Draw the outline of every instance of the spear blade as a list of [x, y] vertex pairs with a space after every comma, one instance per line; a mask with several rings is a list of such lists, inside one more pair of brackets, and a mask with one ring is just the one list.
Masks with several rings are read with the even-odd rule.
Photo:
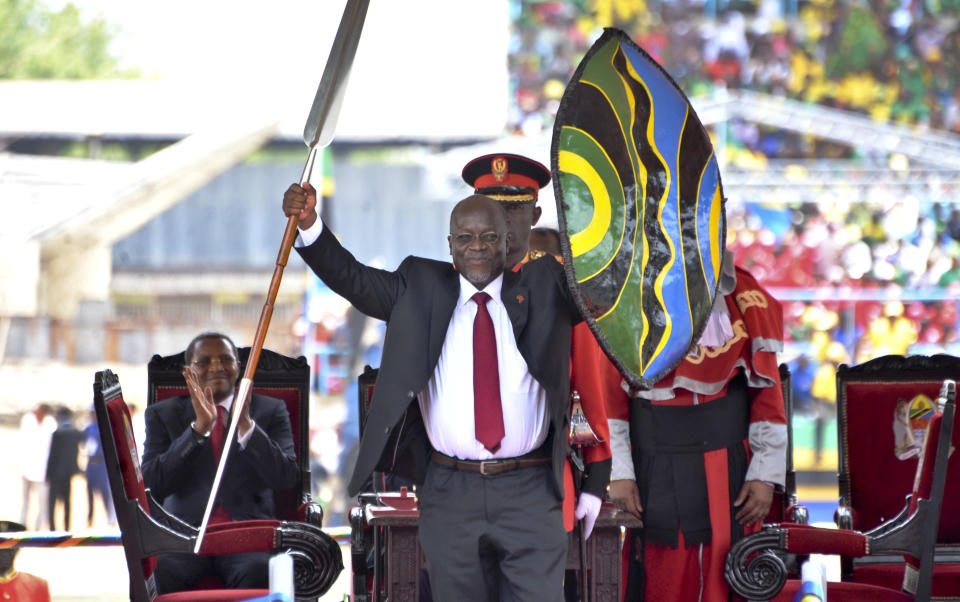
[[322, 76], [304, 127], [303, 138], [309, 149], [326, 147], [332, 139], [351, 67], [355, 56], [370, 0], [349, 0], [346, 5]]

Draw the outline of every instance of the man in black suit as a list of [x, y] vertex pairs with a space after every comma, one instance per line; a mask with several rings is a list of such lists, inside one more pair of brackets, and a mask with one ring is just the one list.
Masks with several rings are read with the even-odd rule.
[[[235, 397], [240, 368], [236, 347], [227, 336], [219, 333], [205, 333], [194, 338], [185, 350], [184, 374], [189, 394], [164, 400], [148, 407], [145, 414], [146, 434], [142, 471], [145, 483], [168, 511], [191, 524], [199, 526], [207, 503], [229, 423], [229, 413]], [[221, 482], [210, 522], [275, 518], [273, 491], [288, 488], [296, 483], [298, 469], [289, 417], [284, 402], [275, 398], [254, 394], [239, 418], [237, 433]], [[190, 589], [199, 577], [212, 573], [218, 575], [228, 588], [267, 588], [268, 552], [210, 557], [176, 554], [158, 554], [157, 585], [160, 593]]]
[[398, 473], [419, 484], [420, 540], [429, 564], [430, 584], [436, 600], [561, 600], [567, 538], [562, 521], [562, 473], [567, 452], [570, 334], [572, 325], [582, 320], [568, 291], [562, 267], [550, 256], [530, 263], [519, 272], [504, 272], [508, 240], [504, 210], [491, 198], [475, 194], [460, 202], [452, 212], [448, 241], [454, 264], [409, 256], [394, 272], [379, 270], [360, 264], [317, 219], [315, 190], [294, 184], [284, 193], [284, 213], [300, 219], [299, 253], [328, 286], [366, 314], [388, 322], [381, 367], [348, 493], [355, 495], [373, 470]]
[[63, 505], [64, 529], [69, 531], [71, 519], [71, 501], [72, 497], [71, 486], [72, 477], [80, 472], [77, 459], [80, 445], [83, 435], [74, 425], [72, 421], [73, 415], [72, 411], [63, 405], [56, 410], [57, 429], [52, 434], [46, 469], [46, 479], [49, 485], [48, 509], [50, 528], [56, 530], [54, 517], [56, 504], [59, 500]]

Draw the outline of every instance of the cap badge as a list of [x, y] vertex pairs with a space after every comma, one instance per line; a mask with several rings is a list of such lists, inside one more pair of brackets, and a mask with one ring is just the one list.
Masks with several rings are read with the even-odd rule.
[[492, 170], [492, 174], [497, 182], [502, 182], [505, 178], [507, 174], [508, 163], [505, 157], [497, 157], [492, 160], [491, 166]]

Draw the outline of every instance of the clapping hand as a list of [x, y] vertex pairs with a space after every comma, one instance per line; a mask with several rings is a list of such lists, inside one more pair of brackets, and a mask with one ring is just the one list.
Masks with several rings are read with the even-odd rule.
[[211, 387], [201, 387], [198, 369], [190, 364], [184, 366], [183, 373], [196, 417], [194, 427], [198, 434], [205, 435], [211, 431], [213, 425], [217, 419], [217, 412]]

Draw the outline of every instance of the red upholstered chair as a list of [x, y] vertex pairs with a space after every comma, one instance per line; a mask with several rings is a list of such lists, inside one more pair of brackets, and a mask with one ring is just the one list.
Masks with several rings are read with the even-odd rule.
[[[94, 383], [94, 403], [110, 484], [126, 557], [130, 581], [130, 599], [136, 602], [209, 601], [242, 600], [269, 594], [267, 590], [197, 590], [157, 595], [154, 574], [157, 553], [193, 553], [198, 530], [166, 512], [144, 486], [128, 409], [117, 377], [111, 370], [96, 372]], [[343, 567], [338, 544], [317, 526], [309, 523], [274, 520], [250, 520], [209, 525], [199, 555], [218, 555], [256, 551], [289, 552], [293, 557], [297, 600], [312, 600], [325, 593], [333, 584]]]
[[[309, 522], [318, 526], [322, 524], [322, 507], [311, 500], [311, 481], [308, 430], [309, 426], [309, 395], [310, 367], [304, 357], [293, 358], [263, 348], [258, 362], [253, 381], [253, 393], [271, 396], [283, 400], [288, 410], [301, 477], [298, 484], [287, 490], [275, 492], [275, 505], [279, 519]], [[188, 394], [182, 373], [184, 360], [182, 352], [166, 356], [154, 355], [148, 365], [148, 405], [171, 397]], [[241, 362], [241, 374], [245, 368], [250, 351], [249, 347], [240, 347], [238, 351]]]
[[[912, 458], [898, 459], [896, 450], [899, 445], [903, 457], [903, 432], [922, 426], [932, 412], [922, 410], [929, 400], [936, 400], [943, 379], [960, 380], [960, 358], [946, 355], [928, 356], [885, 356], [855, 366], [840, 365], [837, 371], [837, 396], [839, 469], [838, 473], [839, 503], [836, 519], [838, 527], [866, 532], [897, 516], [903, 508], [903, 501], [913, 488], [917, 465], [917, 450]], [[942, 518], [939, 526], [934, 580], [938, 590], [960, 598], [960, 484], [960, 465], [952, 460], [947, 469], [947, 486], [944, 493]], [[875, 584], [898, 588], [902, 576], [900, 557], [874, 554], [869, 558], [858, 559], [846, 557], [842, 558], [842, 578], [846, 581]], [[894, 430], [898, 404], [902, 407], [914, 401], [913, 416], [905, 417], [914, 422], [913, 428]], [[960, 445], [960, 434], [954, 432], [954, 446]]]
[[901, 512], [866, 532], [843, 529], [826, 529], [787, 523], [769, 527], [734, 544], [727, 557], [725, 575], [733, 590], [739, 595], [752, 600], [792, 600], [801, 584], [799, 580], [787, 578], [787, 571], [782, 560], [782, 555], [835, 554], [867, 561], [874, 557], [888, 558], [899, 554], [899, 583], [891, 587], [880, 584], [847, 581], [828, 584], [827, 598], [842, 600], [869, 600], [876, 602], [891, 600], [929, 600], [943, 595], [934, 577], [934, 557], [954, 425], [956, 383], [944, 380], [938, 402], [943, 411], [936, 411], [924, 427], [924, 442], [916, 468], [913, 488]]

